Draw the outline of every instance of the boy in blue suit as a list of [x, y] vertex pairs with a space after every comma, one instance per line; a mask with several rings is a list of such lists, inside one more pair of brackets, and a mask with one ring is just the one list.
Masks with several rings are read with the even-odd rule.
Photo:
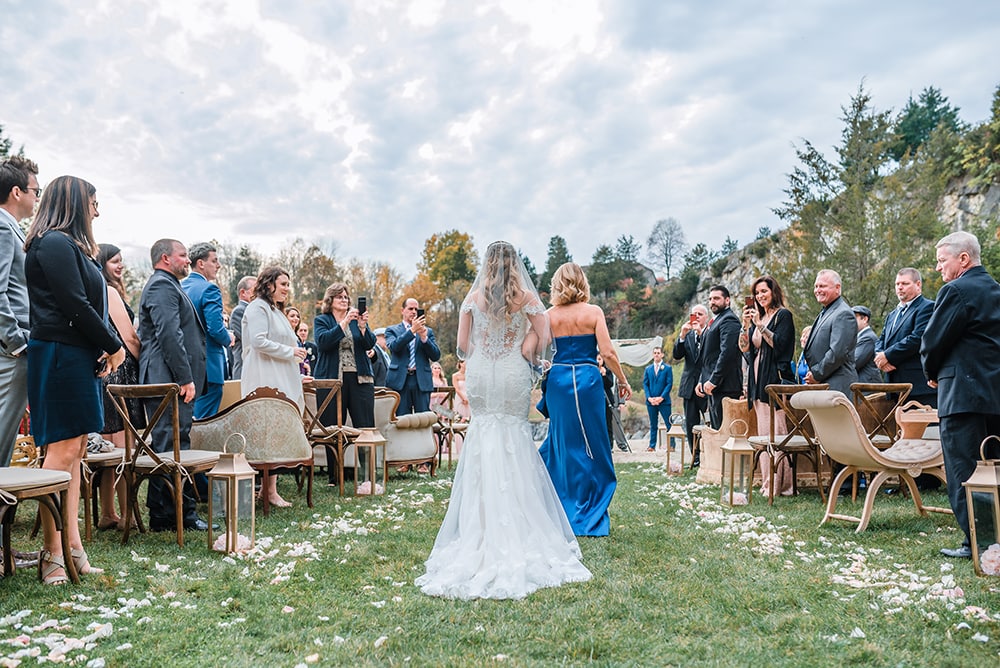
[[663, 362], [663, 351], [660, 347], [653, 349], [653, 363], [644, 370], [643, 387], [646, 398], [646, 404], [650, 425], [650, 431], [648, 451], [655, 451], [658, 431], [658, 416], [662, 417], [664, 424], [669, 426], [669, 419], [671, 411], [670, 393], [672, 389], [673, 381], [672, 369], [670, 365]]

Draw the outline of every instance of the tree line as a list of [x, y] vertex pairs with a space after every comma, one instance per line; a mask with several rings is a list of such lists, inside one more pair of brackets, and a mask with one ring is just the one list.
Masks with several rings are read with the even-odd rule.
[[[613, 244], [601, 244], [584, 265], [595, 302], [605, 310], [613, 338], [639, 338], [674, 333], [696, 295], [719, 281], [738, 294], [755, 274], [770, 273], [780, 280], [798, 324], [809, 322], [818, 310], [811, 290], [816, 270], [831, 267], [842, 274], [847, 301], [871, 307], [876, 329], [895, 302], [893, 279], [899, 267], [914, 266], [924, 274], [925, 295], [932, 297], [941, 283], [934, 270], [934, 243], [951, 229], [940, 213], [942, 200], [949, 191], [982, 192], [1000, 185], [1000, 86], [994, 92], [990, 119], [974, 125], [962, 121], [959, 112], [937, 88], [928, 87], [896, 113], [873, 107], [871, 94], [862, 84], [841, 109], [841, 138], [829, 157], [805, 138], [795, 147], [797, 165], [787, 177], [784, 202], [772, 212], [784, 227], [777, 232], [761, 226], [753, 240], [743, 246], [729, 235], [718, 250], [701, 243], [688, 246], [682, 224], [672, 217], [655, 221], [641, 244], [632, 234], [621, 234]], [[299, 237], [267, 257], [249, 245], [216, 242], [223, 267], [218, 278], [229, 306], [237, 302], [236, 284], [243, 275], [256, 275], [264, 264], [279, 263], [291, 273], [294, 303], [308, 320], [317, 312], [325, 288], [334, 280], [346, 283], [354, 296], [366, 295], [375, 327], [398, 322], [401, 298], [412, 295], [427, 308], [448, 368], [453, 368], [459, 308], [479, 268], [479, 254], [470, 235], [454, 228], [433, 234], [425, 241], [414, 278], [407, 282], [399, 271], [385, 262], [339, 258], [335, 244], [324, 248]], [[521, 257], [544, 299], [556, 267], [574, 259], [565, 236], [551, 236], [541, 272], [523, 252]], [[997, 209], [964, 225], [983, 243], [984, 265], [996, 276], [1000, 270], [1000, 242]], [[126, 278], [130, 293], [137, 300], [150, 268], [130, 267]], [[12, 151], [13, 143], [0, 128], [0, 158]]]

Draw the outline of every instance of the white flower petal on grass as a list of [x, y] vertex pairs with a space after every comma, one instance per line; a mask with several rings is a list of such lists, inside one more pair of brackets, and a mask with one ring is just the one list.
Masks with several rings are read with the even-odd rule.
[[862, 638], [860, 639], [866, 638], [865, 633], [858, 627], [856, 627], [851, 631], [850, 636], [852, 638]]
[[388, 636], [383, 635], [375, 640], [374, 645], [375, 648], [379, 648], [383, 646], [388, 640]]
[[285, 605], [282, 609], [282, 613], [287, 614], [293, 613], [295, 609], [291, 606]]
[[318, 662], [320, 657], [318, 653], [316, 653], [306, 656], [304, 660], [306, 664], [314, 664]]
[[971, 629], [970, 625], [964, 622], [962, 622], [953, 627], [957, 630], [966, 629]]
[[157, 562], [155, 564], [155, 568], [158, 572], [165, 573], [170, 571], [170, 566], [165, 564], [161, 564]]
[[347, 641], [342, 637], [338, 635], [335, 635], [332, 640], [334, 644], [343, 644]]
[[129, 650], [133, 648], [133, 645], [130, 643], [124, 643], [115, 648], [119, 651], [124, 651]]
[[386, 605], [386, 601], [384, 600], [380, 600], [382, 601], [377, 601], [371, 602], [371, 605], [377, 608], [382, 608]]
[[971, 636], [972, 640], [983, 643], [989, 642], [989, 637], [978, 632]]

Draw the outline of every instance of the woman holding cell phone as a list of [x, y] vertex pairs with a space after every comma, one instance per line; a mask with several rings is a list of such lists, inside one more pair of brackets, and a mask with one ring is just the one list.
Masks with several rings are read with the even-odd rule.
[[[340, 379], [342, 383], [341, 389], [342, 421], [349, 415], [354, 428], [375, 427], [374, 412], [374, 375], [368, 353], [376, 344], [376, 338], [368, 326], [368, 315], [366, 299], [359, 296], [357, 308], [351, 306], [350, 294], [346, 285], [338, 282], [331, 285], [326, 289], [321, 309], [321, 314], [316, 317], [313, 324], [318, 356], [313, 375], [319, 379]], [[335, 406], [332, 401], [330, 406], [321, 418], [324, 424], [336, 423]], [[328, 471], [330, 485], [338, 485], [336, 469], [331, 466]], [[325, 395], [317, 394], [317, 401], [321, 403], [325, 399]]]

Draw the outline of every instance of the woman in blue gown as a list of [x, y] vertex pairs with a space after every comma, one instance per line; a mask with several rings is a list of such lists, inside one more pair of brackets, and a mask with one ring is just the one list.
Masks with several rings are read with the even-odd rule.
[[607, 536], [610, 528], [608, 509], [616, 487], [616, 480], [607, 428], [603, 381], [596, 359], [598, 352], [602, 355], [606, 366], [619, 380], [619, 395], [627, 400], [632, 394], [611, 341], [603, 311], [598, 306], [588, 304], [590, 294], [588, 281], [582, 269], [574, 263], [566, 263], [557, 269], [552, 279], [550, 296], [553, 306], [548, 311], [555, 355], [548, 375], [544, 399], [550, 419], [548, 434], [539, 451], [576, 536]]

